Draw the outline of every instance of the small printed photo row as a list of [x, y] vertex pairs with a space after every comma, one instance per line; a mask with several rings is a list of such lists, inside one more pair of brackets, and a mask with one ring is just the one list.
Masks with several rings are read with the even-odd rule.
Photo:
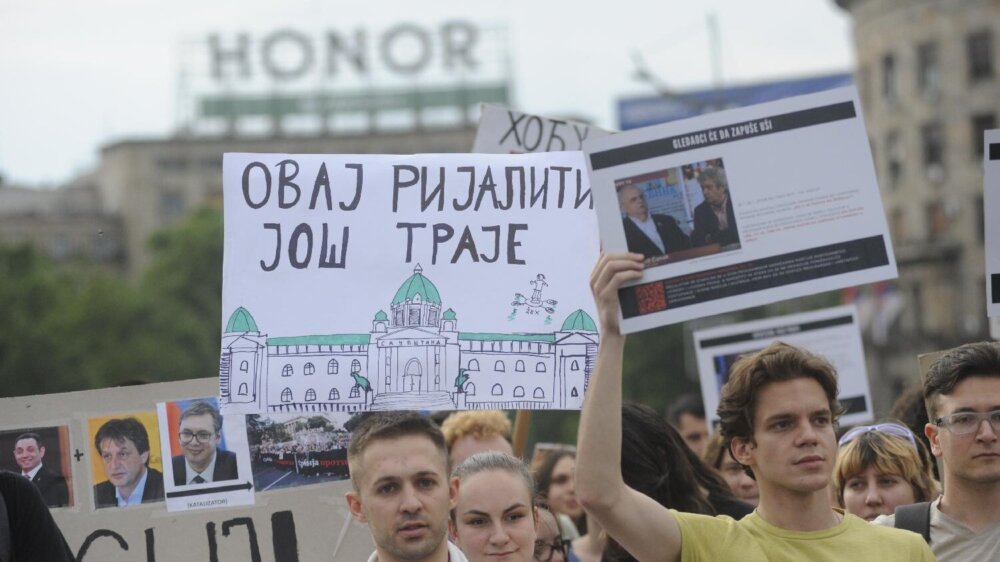
[[[80, 465], [89, 464], [90, 481], [81, 493], [92, 493], [94, 509], [121, 508], [166, 502], [171, 510], [191, 508], [194, 499], [229, 498], [228, 506], [252, 501], [252, 492], [316, 484], [349, 478], [347, 451], [351, 413], [328, 413], [305, 416], [292, 414], [221, 416], [215, 397], [162, 402], [153, 409], [100, 415], [86, 419], [87, 447], [77, 447]], [[68, 425], [48, 427], [29, 427], [0, 431], [0, 446], [10, 453], [2, 456], [0, 468], [26, 476], [36, 485], [50, 508], [73, 506], [73, 456]]]
[[727, 251], [738, 250], [741, 246], [727, 172], [721, 157], [621, 179], [615, 182], [628, 251], [644, 254], [646, 267], [668, 264]]

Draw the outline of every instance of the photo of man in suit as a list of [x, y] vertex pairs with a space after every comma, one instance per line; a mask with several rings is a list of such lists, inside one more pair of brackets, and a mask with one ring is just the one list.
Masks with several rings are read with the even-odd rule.
[[150, 447], [148, 434], [142, 423], [133, 416], [122, 419], [111, 419], [104, 423], [95, 434], [94, 445], [102, 461], [107, 480], [94, 485], [95, 504], [97, 508], [131, 506], [164, 500], [164, 487], [162, 473], [149, 467]]
[[691, 241], [679, 226], [674, 216], [659, 214], [650, 214], [644, 192], [639, 186], [627, 185], [618, 190], [619, 204], [623, 214], [623, 225], [628, 251], [643, 254], [646, 259], [667, 255], [673, 252], [691, 248]]
[[22, 475], [34, 483], [41, 493], [48, 507], [60, 507], [69, 505], [69, 495], [66, 480], [60, 472], [49, 469], [42, 463], [46, 450], [39, 434], [31, 432], [21, 434], [16, 438], [13, 453]]
[[219, 448], [222, 437], [222, 417], [217, 408], [208, 402], [199, 401], [191, 404], [181, 413], [178, 438], [184, 454], [172, 457], [172, 469], [174, 482], [177, 486], [238, 479], [236, 454]]
[[735, 215], [732, 202], [729, 196], [729, 186], [724, 168], [707, 166], [699, 173], [698, 180], [705, 200], [695, 207], [693, 215], [694, 226], [691, 237], [694, 246], [700, 246], [710, 244], [718, 244], [723, 247], [734, 244], [739, 244]]

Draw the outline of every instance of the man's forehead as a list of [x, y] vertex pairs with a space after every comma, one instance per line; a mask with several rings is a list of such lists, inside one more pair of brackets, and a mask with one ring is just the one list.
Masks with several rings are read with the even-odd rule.
[[38, 442], [33, 438], [24, 438], [19, 440], [15, 443], [15, 447], [24, 448], [39, 447]]
[[189, 425], [187, 426], [196, 425], [210, 425], [214, 426], [214, 420], [212, 416], [206, 413], [206, 414], [189, 415], [181, 420], [180, 425], [182, 426]]
[[941, 394], [935, 397], [938, 407], [943, 409], [952, 410], [962, 408], [985, 409], [1000, 406], [1000, 375], [976, 375], [964, 379], [955, 386], [949, 394]]
[[125, 437], [119, 439], [109, 438], [102, 439], [101, 446], [102, 451], [131, 448], [135, 448], [134, 443], [129, 438]]
[[825, 393], [819, 383], [810, 377], [798, 377], [793, 379], [768, 383], [757, 393], [755, 408], [755, 423], [771, 417], [815, 412], [824, 410], [829, 412], [829, 403]]
[[432, 472], [444, 478], [447, 471], [447, 460], [443, 453], [429, 438], [422, 436], [405, 436], [396, 438], [379, 439], [372, 442], [367, 446], [361, 456], [362, 476], [366, 483], [386, 478], [406, 478], [416, 474]]

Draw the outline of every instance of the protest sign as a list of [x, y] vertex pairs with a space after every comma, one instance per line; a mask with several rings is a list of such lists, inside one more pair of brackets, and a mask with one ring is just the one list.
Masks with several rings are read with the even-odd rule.
[[896, 268], [855, 89], [847, 88], [731, 110], [585, 141], [603, 246], [608, 251], [634, 251], [645, 255], [646, 268], [642, 279], [621, 290], [623, 329], [626, 333], [781, 300], [896, 277]]
[[[0, 399], [0, 436], [38, 429], [46, 449], [43, 465], [57, 472], [64, 466], [66, 480], [70, 484], [68, 506], [50, 510], [79, 562], [112, 560], [124, 562], [153, 562], [157, 560], [291, 562], [310, 560], [364, 560], [374, 548], [367, 525], [352, 520], [343, 495], [352, 488], [345, 471], [337, 478], [303, 475], [273, 467], [254, 472], [254, 505], [169, 513], [161, 497], [119, 509], [111, 486], [111, 506], [98, 503], [110, 479], [94, 442], [102, 427], [113, 433], [122, 420], [133, 418], [150, 445], [150, 463], [145, 485], [148, 491], [163, 465], [170, 466], [170, 459], [152, 447], [154, 442], [171, 440], [157, 429], [156, 404], [182, 402], [214, 393], [218, 387], [215, 377], [196, 380], [39, 396]], [[224, 445], [245, 455], [247, 439], [256, 459], [262, 445], [293, 450], [323, 443], [312, 438], [324, 423], [314, 418], [343, 416], [331, 422], [341, 428], [346, 414], [310, 414], [307, 420], [290, 421], [279, 430], [264, 423], [248, 428], [242, 444], [230, 434]], [[110, 460], [113, 471], [110, 481], [120, 484], [127, 479], [117, 473], [130, 471], [128, 460], [137, 451], [125, 449], [119, 461]], [[9, 467], [14, 447], [0, 450], [0, 462]], [[113, 438], [102, 443], [129, 446], [136, 444], [128, 437], [118, 444]], [[225, 417], [224, 426], [234, 427], [241, 416]], [[139, 441], [133, 425], [124, 424], [125, 431]], [[326, 453], [343, 452], [342, 446], [324, 447]], [[281, 484], [268, 486], [279, 479]]]
[[984, 206], [985, 267], [987, 284], [987, 316], [992, 317], [1000, 317], [1000, 129], [984, 131], [984, 148]]
[[845, 426], [871, 421], [873, 414], [862, 340], [855, 307], [848, 305], [833, 308], [699, 330], [693, 333], [696, 357], [705, 409], [712, 424], [718, 421], [716, 414], [721, 388], [728, 380], [732, 364], [742, 356], [761, 350], [772, 342], [779, 341], [804, 348], [827, 359], [838, 372], [839, 400], [845, 411], [840, 421]]
[[487, 408], [514, 409], [579, 409], [598, 344], [588, 280], [599, 246], [589, 184], [580, 152], [531, 155], [419, 155], [415, 156], [228, 154], [224, 157], [225, 241], [223, 284], [223, 334], [220, 361], [220, 403], [225, 413], [277, 413], [403, 409], [432, 410]]
[[597, 138], [609, 135], [608, 131], [589, 125], [568, 120], [560, 120], [522, 113], [502, 106], [483, 104], [482, 111], [472, 152], [505, 154], [559, 151], [580, 151], [583, 141], [588, 138]]

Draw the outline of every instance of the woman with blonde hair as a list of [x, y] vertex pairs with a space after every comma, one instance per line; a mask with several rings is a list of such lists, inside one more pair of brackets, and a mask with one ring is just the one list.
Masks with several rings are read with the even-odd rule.
[[474, 454], [453, 470], [452, 479], [457, 482], [457, 495], [451, 515], [450, 527], [455, 544], [462, 550], [469, 562], [534, 562], [539, 519], [535, 502], [533, 478], [527, 466], [520, 460], [506, 453], [489, 451]]
[[924, 461], [924, 457], [929, 455], [909, 429], [900, 424], [891, 422], [868, 426], [860, 426], [847, 431], [839, 441], [840, 447], [834, 473], [834, 484], [840, 505], [848, 512], [870, 521], [881, 515], [892, 515], [897, 506], [932, 500], [938, 496], [938, 487]]

